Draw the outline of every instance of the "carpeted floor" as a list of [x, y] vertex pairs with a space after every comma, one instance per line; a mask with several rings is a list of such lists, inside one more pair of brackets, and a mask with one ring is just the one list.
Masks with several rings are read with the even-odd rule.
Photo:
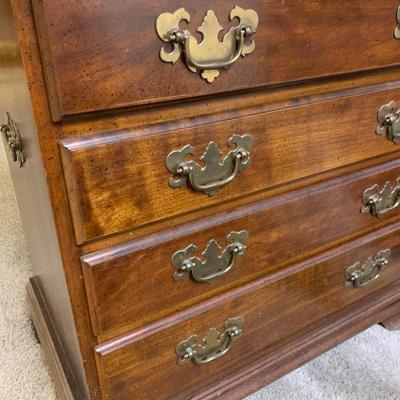
[[[31, 273], [29, 257], [26, 247], [15, 201], [14, 193], [3, 149], [0, 144], [0, 315], [0, 400], [51, 400], [56, 399], [51, 381], [41, 353], [41, 349], [34, 336], [25, 304], [25, 285]], [[376, 326], [356, 337], [248, 398], [247, 400], [395, 400], [400, 400], [400, 332], [389, 332], [380, 327]]]

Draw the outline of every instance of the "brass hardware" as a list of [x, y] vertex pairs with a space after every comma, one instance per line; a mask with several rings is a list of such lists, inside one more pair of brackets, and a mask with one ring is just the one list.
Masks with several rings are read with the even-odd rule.
[[183, 52], [189, 70], [193, 72], [201, 71], [201, 77], [211, 84], [219, 76], [220, 70], [227, 68], [238, 60], [241, 56], [245, 56], [255, 51], [255, 42], [249, 39], [255, 34], [258, 24], [258, 14], [252, 9], [245, 10], [237, 6], [231, 10], [229, 17], [231, 22], [237, 17], [239, 24], [228, 31], [221, 42], [218, 36], [222, 28], [213, 10], [208, 10], [198, 30], [202, 35], [202, 42], [198, 42], [196, 37], [187, 30], [183, 30], [178, 27], [183, 20], [190, 24], [191, 16], [183, 7], [173, 13], [165, 12], [158, 16], [156, 23], [156, 30], [159, 37], [164, 42], [171, 43], [173, 47], [169, 53], [163, 46], [160, 52], [160, 57], [163, 62], [176, 64]]
[[395, 101], [392, 101], [387, 104], [382, 106], [378, 113], [378, 117], [379, 125], [377, 128], [376, 133], [379, 135], [387, 134], [388, 139], [392, 140], [395, 143], [400, 143], [400, 109], [398, 109]]
[[[400, 26], [396, 27], [396, 28], [394, 32], [394, 36], [396, 39], [400, 39]], [[400, 25], [400, 5], [397, 10], [396, 16], [396, 20], [399, 25]]]
[[382, 190], [379, 192], [379, 185], [375, 185], [365, 190], [362, 197], [363, 205], [361, 212], [365, 214], [370, 213], [378, 218], [382, 217], [389, 212], [397, 208], [400, 204], [400, 177], [398, 177], [397, 182], [395, 187], [392, 186], [391, 182], [386, 182]]
[[180, 365], [188, 364], [191, 360], [194, 364], [200, 365], [209, 363], [226, 354], [230, 350], [232, 343], [243, 333], [244, 317], [240, 316], [235, 318], [231, 318], [225, 321], [225, 330], [222, 334], [215, 328], [210, 328], [206, 335], [200, 343], [197, 343], [197, 335], [193, 335], [188, 338], [177, 345], [176, 349], [176, 353], [178, 357], [177, 362]]
[[10, 116], [9, 113], [6, 113], [7, 123], [0, 125], [0, 130], [7, 145], [10, 151], [12, 158], [14, 162], [19, 162], [19, 166], [22, 167], [25, 162], [25, 158], [22, 149], [22, 141], [17, 127], [15, 123]]
[[365, 286], [373, 282], [378, 279], [382, 270], [388, 265], [390, 261], [391, 251], [390, 249], [379, 251], [376, 256], [368, 258], [368, 260], [361, 265], [361, 262], [357, 262], [353, 265], [347, 268], [345, 274], [345, 286], [348, 287], [360, 288]]
[[242, 171], [250, 165], [250, 152], [252, 145], [252, 137], [249, 135], [240, 136], [235, 134], [228, 140], [228, 147], [235, 147], [224, 159], [221, 165], [219, 161], [221, 153], [218, 147], [214, 142], [210, 142], [204, 154], [201, 158], [205, 163], [203, 168], [194, 161], [185, 161], [186, 157], [195, 154], [195, 149], [190, 145], [186, 145], [182, 149], [173, 151], [166, 157], [166, 165], [169, 171], [179, 177], [175, 178], [173, 177], [168, 181], [171, 188], [179, 188], [184, 186], [189, 181], [192, 188], [196, 191], [212, 196], [221, 188], [233, 180], [238, 172]]
[[232, 232], [227, 236], [227, 240], [230, 244], [220, 254], [220, 248], [214, 239], [210, 241], [202, 254], [204, 256], [204, 260], [194, 257], [189, 257], [197, 251], [197, 247], [193, 244], [182, 250], [176, 252], [173, 256], [171, 262], [177, 271], [174, 275], [174, 279], [178, 281], [188, 279], [190, 273], [195, 281], [203, 283], [210, 283], [214, 280], [226, 274], [235, 265], [237, 258], [245, 253], [249, 234], [246, 230], [238, 232]]

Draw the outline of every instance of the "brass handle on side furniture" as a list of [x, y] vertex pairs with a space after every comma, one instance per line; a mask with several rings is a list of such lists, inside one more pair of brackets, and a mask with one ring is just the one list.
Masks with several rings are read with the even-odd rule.
[[7, 123], [0, 125], [0, 132], [1, 132], [5, 142], [8, 147], [14, 162], [18, 162], [21, 168], [25, 162], [24, 154], [22, 148], [22, 142], [19, 131], [15, 123], [8, 112], [6, 115]]
[[188, 144], [181, 149], [172, 151], [166, 158], [166, 165], [169, 171], [178, 177], [169, 179], [170, 188], [179, 188], [184, 186], [188, 182], [193, 190], [212, 196], [221, 188], [225, 186], [235, 178], [238, 172], [242, 171], [250, 166], [250, 152], [252, 145], [252, 137], [249, 135], [240, 136], [235, 134], [229, 139], [228, 144], [231, 147], [235, 146], [235, 149], [228, 154], [221, 163], [219, 162], [220, 152], [219, 148], [214, 142], [210, 142], [204, 154], [201, 158], [206, 166], [202, 167], [194, 161], [187, 161], [186, 158], [195, 154], [195, 149]]
[[214, 280], [224, 275], [232, 269], [236, 262], [238, 257], [244, 254], [246, 250], [246, 246], [249, 235], [247, 231], [244, 230], [240, 232], [231, 232], [227, 237], [227, 241], [231, 243], [221, 253], [218, 244], [215, 240], [211, 240], [202, 254], [204, 256], [204, 260], [194, 257], [189, 257], [197, 251], [197, 247], [193, 244], [182, 250], [176, 252], [173, 256], [171, 261], [173, 266], [177, 270], [174, 274], [174, 279], [178, 281], [188, 279], [190, 273], [195, 281], [202, 283], [210, 283]]
[[221, 69], [225, 69], [237, 61], [241, 56], [245, 56], [253, 52], [255, 48], [254, 40], [248, 40], [256, 31], [259, 19], [257, 13], [252, 9], [245, 10], [237, 6], [230, 12], [229, 20], [239, 19], [239, 25], [231, 28], [221, 42], [218, 37], [219, 33], [222, 29], [213, 10], [208, 10], [198, 30], [202, 35], [202, 40], [199, 44], [196, 38], [187, 30], [183, 30], [178, 27], [182, 21], [190, 22], [191, 16], [183, 7], [173, 13], [165, 12], [158, 16], [156, 23], [156, 28], [159, 38], [165, 42], [172, 44], [173, 48], [169, 53], [162, 47], [160, 57], [162, 61], [175, 64], [183, 53], [189, 70], [193, 72], [201, 71], [201, 77], [211, 84], [219, 75]]
[[361, 213], [370, 213], [374, 216], [380, 218], [400, 206], [400, 177], [398, 177], [396, 186], [392, 186], [391, 182], [386, 182], [386, 183], [381, 191], [379, 191], [379, 185], [375, 185], [365, 190], [362, 197], [363, 206], [361, 209]]
[[206, 335], [200, 343], [197, 343], [197, 335], [193, 335], [188, 338], [177, 345], [176, 349], [176, 353], [178, 357], [177, 362], [180, 365], [188, 364], [190, 361], [198, 365], [207, 364], [221, 357], [229, 351], [233, 343], [243, 332], [244, 319], [243, 315], [238, 317], [228, 319], [225, 323], [225, 330], [222, 334], [215, 328], [210, 328]]
[[368, 258], [368, 260], [362, 264], [358, 262], [351, 266], [346, 269], [345, 276], [345, 286], [348, 287], [360, 288], [372, 283], [379, 278], [381, 271], [389, 264], [390, 260], [391, 250], [389, 249], [378, 252], [376, 256]]
[[396, 143], [400, 143], [400, 112], [395, 101], [392, 101], [387, 104], [383, 105], [380, 109], [378, 113], [378, 120], [379, 124], [376, 130], [377, 135], [382, 135], [386, 133], [388, 139]]

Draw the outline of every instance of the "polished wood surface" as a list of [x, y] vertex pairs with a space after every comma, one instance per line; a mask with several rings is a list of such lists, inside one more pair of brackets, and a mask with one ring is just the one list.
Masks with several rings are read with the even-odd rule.
[[196, 0], [170, 0], [162, 2], [155, 0], [133, 0], [122, 2], [111, 2], [104, 0], [93, 2], [80, 2], [43, 1], [35, 0], [33, 3], [48, 84], [53, 115], [56, 120], [65, 115], [180, 99], [266, 86], [395, 65], [399, 64], [398, 54], [399, 44], [393, 37], [398, 2], [394, 0], [352, 0], [320, 1], [297, 0], [284, 2], [272, 0], [248, 0], [238, 5], [256, 10], [260, 18], [259, 27], [255, 36], [256, 48], [254, 53], [240, 60], [210, 85], [193, 73], [180, 61], [175, 65], [167, 65], [158, 58], [162, 44], [155, 31], [155, 21], [159, 14], [185, 7], [193, 18], [187, 29], [194, 33], [208, 9], [214, 9], [225, 32], [230, 25], [228, 16], [235, 3], [226, 1]]
[[[163, 220], [222, 203], [292, 181], [397, 150], [396, 146], [384, 137], [376, 135], [377, 120], [376, 116], [380, 106], [390, 99], [400, 98], [400, 89], [355, 96], [267, 113], [258, 113], [203, 125], [201, 120], [192, 121], [189, 129], [175, 129], [172, 123], [141, 130], [126, 130], [63, 140], [61, 147], [76, 236], [78, 243]], [[212, 197], [193, 191], [188, 188], [173, 189], [167, 184], [172, 175], [165, 166], [165, 159], [170, 152], [189, 144], [196, 149], [195, 161], [199, 161], [209, 142], [214, 141], [225, 155], [229, 150], [227, 143], [232, 134], [251, 134], [254, 142], [251, 152], [251, 166], [241, 173], [229, 184]]]
[[[118, 339], [97, 347], [97, 352], [106, 394], [115, 399], [127, 399], [135, 395], [142, 399], [190, 399], [189, 393], [196, 387], [196, 392], [246, 366], [246, 363], [275, 343], [295, 336], [305, 329], [385, 286], [400, 279], [400, 236], [398, 231], [400, 224], [397, 224], [347, 244], [323, 255], [296, 265], [297, 272], [285, 278], [272, 283], [268, 282], [268, 277], [242, 288], [228, 300], [201, 314], [201, 304], [196, 316], [181, 322], [177, 322], [161, 331], [155, 331], [150, 335], [142, 329], [142, 333], [123, 339]], [[211, 326], [221, 330], [225, 319], [244, 315], [245, 323], [242, 336], [237, 339], [228, 353], [211, 363], [199, 367], [192, 364], [181, 366], [176, 361], [175, 347], [181, 341], [194, 334], [201, 338]], [[358, 261], [364, 262], [367, 258], [386, 248], [392, 249], [392, 261], [377, 281], [361, 289], [349, 288], [344, 287], [344, 274], [347, 267]], [[153, 384], [156, 375], [158, 384]]]
[[[193, 305], [261, 275], [272, 274], [307, 255], [323, 250], [366, 230], [371, 230], [400, 217], [400, 210], [395, 210], [381, 219], [360, 213], [362, 192], [377, 183], [381, 185], [388, 181], [395, 182], [400, 175], [400, 160], [385, 165], [342, 177], [300, 190], [242, 207], [220, 215], [199, 220], [195, 223], [176, 227], [117, 246], [82, 256], [84, 274], [95, 334], [102, 334], [106, 331], [126, 325], [125, 330], [132, 329]], [[244, 230], [250, 232], [246, 252], [226, 275], [209, 284], [198, 283], [190, 279], [178, 282], [173, 279], [174, 269], [171, 263], [172, 254], [192, 244], [198, 245], [197, 258], [211, 239], [215, 239], [223, 249], [226, 245], [226, 237], [229, 232]], [[161, 289], [156, 297], [150, 295], [155, 287]]]
[[[50, 353], [50, 367], [65, 393], [73, 393], [60, 368], [74, 372], [79, 400], [143, 399], [238, 400], [376, 322], [394, 329], [398, 324], [400, 297], [400, 223], [397, 209], [380, 220], [360, 213], [362, 191], [369, 185], [393, 182], [399, 175], [399, 146], [375, 134], [378, 107], [392, 100], [400, 101], [400, 42], [393, 37], [397, 4], [394, 0], [349, 2], [249, 0], [240, 7], [257, 9], [262, 21], [255, 37], [257, 51], [237, 62], [210, 86], [180, 62], [173, 66], [161, 62], [157, 56], [162, 44], [155, 34], [154, 21], [159, 13], [185, 6], [194, 18], [189, 28], [197, 27], [207, 8], [214, 8], [223, 27], [228, 27], [227, 1], [107, 1], [13, 0], [0, 0], [0, 52], [2, 111], [9, 111], [19, 127], [28, 163], [21, 169], [9, 161], [41, 295], [36, 299], [31, 285], [32, 313], [38, 332], [58, 332], [63, 358]], [[226, 142], [233, 133], [252, 134], [255, 139], [251, 166], [212, 199], [186, 189], [169, 189], [165, 158], [170, 151], [189, 143], [196, 148], [196, 161], [212, 139], [226, 152]], [[251, 235], [248, 250], [226, 277], [209, 285], [172, 281], [171, 254], [193, 242], [202, 250], [211, 238], [224, 247], [226, 234], [235, 229], [248, 229]], [[221, 330], [225, 319], [240, 313], [246, 316], [245, 332], [226, 356], [202, 369], [176, 366], [175, 345], [192, 333], [202, 336], [211, 325]], [[362, 261], [385, 247], [393, 248], [393, 261], [377, 281], [361, 290], [343, 287], [344, 269], [358, 260]], [[37, 300], [47, 304], [45, 319], [41, 317]], [[71, 368], [64, 368], [61, 358], [69, 361]], [[48, 351], [53, 341], [47, 340], [44, 346]]]
[[69, 361], [85, 396], [97, 400], [99, 396], [98, 380], [92, 348], [97, 343], [91, 331], [89, 314], [79, 261], [80, 249], [75, 245], [59, 154], [57, 138], [61, 136], [61, 127], [51, 123], [33, 19], [29, 0], [0, 0], [0, 72], [1, 112], [9, 111], [19, 128], [26, 157], [26, 164], [21, 168], [10, 160], [10, 171], [12, 176], [21, 217], [33, 266], [33, 272], [38, 278], [50, 313]]
[[[82, 296], [79, 301], [79, 291], [73, 284], [68, 286], [64, 277], [64, 262], [68, 263], [67, 273], [71, 280], [80, 281], [72, 262], [68, 261], [77, 253], [75, 247], [70, 247], [67, 237], [71, 237], [68, 228], [69, 214], [63, 210], [63, 184], [59, 185], [56, 191], [51, 188], [51, 182], [62, 182], [62, 170], [57, 168], [57, 143], [53, 140], [59, 133], [59, 129], [49, 124], [46, 101], [40, 79], [40, 64], [35, 64], [35, 38], [28, 2], [13, 1], [14, 18], [12, 14], [12, 8], [8, 1], [0, 0], [0, 124], [5, 122], [3, 113], [8, 111], [16, 123], [22, 138], [23, 151], [26, 159], [25, 165], [20, 169], [18, 164], [11, 161], [10, 153], [6, 149], [20, 213], [32, 262], [34, 274], [38, 276], [50, 315], [57, 316], [53, 320], [57, 331], [82, 391], [86, 392], [86, 375], [76, 331], [76, 320], [73, 315], [75, 304], [80, 309], [80, 318], [85, 326], [85, 307], [81, 308], [86, 301], [84, 292], [80, 292]], [[63, 229], [62, 255], [57, 235], [57, 229]], [[87, 366], [92, 356], [84, 349]], [[19, 50], [18, 43], [23, 43], [24, 52]], [[53, 209], [58, 209], [57, 216], [53, 214]], [[85, 341], [85, 335], [81, 334], [80, 339]], [[70, 298], [75, 300], [71, 306]], [[1, 137], [0, 146], [4, 143]], [[18, 28], [16, 33], [14, 23]]]

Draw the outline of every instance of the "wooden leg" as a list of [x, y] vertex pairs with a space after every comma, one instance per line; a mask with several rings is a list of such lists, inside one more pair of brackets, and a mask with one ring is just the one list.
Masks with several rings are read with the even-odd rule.
[[36, 334], [41, 345], [49, 366], [52, 377], [54, 382], [58, 397], [62, 400], [81, 400], [87, 398], [77, 385], [73, 372], [69, 365], [69, 363], [64, 354], [60, 340], [56, 331], [39, 284], [36, 278], [31, 278], [27, 286], [27, 300]]
[[385, 328], [391, 331], [400, 330], [400, 311], [399, 313], [386, 320], [381, 322], [381, 325]]

